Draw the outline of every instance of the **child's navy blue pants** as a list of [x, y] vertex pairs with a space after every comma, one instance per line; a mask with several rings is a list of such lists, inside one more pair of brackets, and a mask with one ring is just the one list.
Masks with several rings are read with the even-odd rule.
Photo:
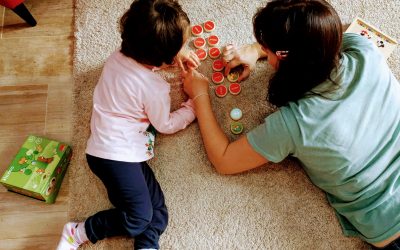
[[107, 190], [109, 199], [115, 208], [98, 212], [86, 220], [85, 225], [86, 233], [90, 241], [94, 243], [107, 237], [118, 236], [127, 236], [135, 238], [135, 249], [148, 248], [159, 249], [159, 238], [166, 228], [168, 221], [168, 214], [164, 199], [164, 196], [159, 184], [156, 179], [153, 172], [146, 162], [134, 163], [109, 160], [96, 157], [90, 155], [86, 155], [87, 161], [92, 172], [99, 177], [104, 184]]

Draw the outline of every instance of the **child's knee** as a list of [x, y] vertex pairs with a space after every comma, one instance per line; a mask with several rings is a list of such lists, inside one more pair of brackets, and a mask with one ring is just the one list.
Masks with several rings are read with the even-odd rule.
[[128, 236], [133, 237], [135, 237], [140, 234], [147, 229], [150, 224], [152, 220], [153, 213], [151, 210], [151, 213], [147, 212], [139, 215], [135, 214], [127, 214], [125, 220], [125, 226]]

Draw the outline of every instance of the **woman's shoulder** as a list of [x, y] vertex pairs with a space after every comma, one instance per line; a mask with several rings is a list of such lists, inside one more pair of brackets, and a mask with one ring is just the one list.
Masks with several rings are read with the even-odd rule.
[[351, 55], [364, 56], [373, 55], [377, 56], [381, 55], [378, 49], [373, 42], [369, 39], [358, 34], [352, 33], [344, 33], [343, 37], [342, 48], [342, 53], [345, 55]]

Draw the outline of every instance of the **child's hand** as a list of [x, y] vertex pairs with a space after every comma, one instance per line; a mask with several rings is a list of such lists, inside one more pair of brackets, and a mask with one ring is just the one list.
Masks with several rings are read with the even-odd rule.
[[239, 82], [242, 80], [247, 78], [252, 70], [255, 68], [256, 63], [259, 58], [259, 53], [258, 48], [255, 47], [255, 44], [244, 45], [244, 46], [238, 49], [234, 45], [230, 44], [223, 49], [223, 61], [225, 65], [225, 72], [224, 70], [225, 75], [228, 75], [231, 69], [236, 67], [242, 65], [244, 69], [240, 75], [238, 81]]
[[196, 54], [192, 51], [183, 49], [177, 54], [176, 59], [178, 66], [183, 70], [181, 71], [186, 72], [186, 70], [184, 64], [185, 63], [188, 68], [195, 69], [200, 65], [200, 61]]
[[187, 95], [192, 99], [194, 97], [200, 94], [207, 93], [208, 95], [209, 85], [209, 80], [203, 75], [194, 69], [190, 68], [188, 70], [183, 72], [182, 74], [183, 78], [184, 90]]

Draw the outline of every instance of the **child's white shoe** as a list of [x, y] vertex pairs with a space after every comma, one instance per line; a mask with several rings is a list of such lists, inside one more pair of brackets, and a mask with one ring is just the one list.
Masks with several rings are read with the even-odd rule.
[[65, 223], [63, 230], [61, 238], [58, 245], [56, 249], [59, 250], [76, 250], [79, 246], [87, 241], [88, 241], [85, 230], [84, 226], [84, 222], [78, 223], [74, 222], [70, 222], [66, 224]]

